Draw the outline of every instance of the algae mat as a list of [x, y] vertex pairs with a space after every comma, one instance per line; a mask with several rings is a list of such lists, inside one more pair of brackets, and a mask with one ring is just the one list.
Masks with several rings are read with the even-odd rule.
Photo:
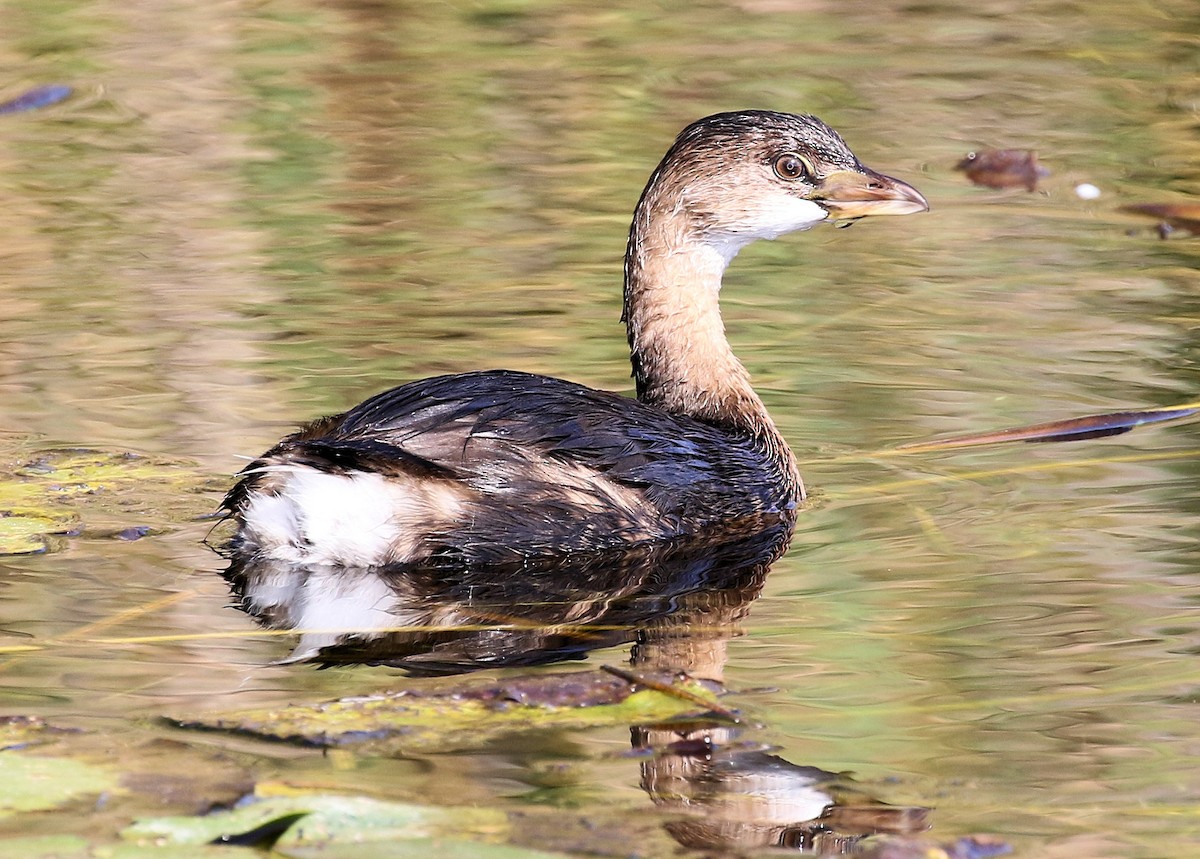
[[184, 728], [220, 731], [320, 747], [352, 746], [375, 754], [450, 752], [479, 747], [506, 733], [530, 729], [579, 728], [659, 722], [699, 711], [727, 716], [728, 712], [717, 703], [712, 686], [683, 675], [635, 677], [632, 681], [626, 672], [584, 671], [471, 684], [447, 691], [407, 690], [344, 698], [322, 703], [246, 710], [197, 718], [193, 716], [169, 718], [171, 723]]
[[52, 552], [64, 546], [67, 538], [80, 535], [130, 540], [165, 531], [208, 512], [214, 506], [209, 495], [223, 487], [211, 477], [202, 476], [193, 464], [184, 461], [142, 456], [134, 453], [81, 449], [51, 449], [26, 452], [10, 451], [0, 458], [0, 555]]

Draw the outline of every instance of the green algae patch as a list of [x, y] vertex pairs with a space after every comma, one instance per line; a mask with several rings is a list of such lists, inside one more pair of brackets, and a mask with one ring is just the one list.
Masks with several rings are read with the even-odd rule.
[[[206, 481], [192, 465], [183, 462], [89, 449], [55, 449], [14, 457], [0, 467], [0, 555], [50, 552], [62, 546], [62, 536], [88, 531], [90, 520], [97, 518], [116, 523], [107, 529], [120, 535], [129, 516], [138, 515], [137, 521], [127, 521], [132, 533], [142, 534], [161, 529], [204, 511], [210, 504], [197, 505], [188, 495], [205, 488]], [[164, 510], [164, 503], [181, 509]]]
[[0, 512], [0, 555], [45, 553], [55, 547], [50, 537], [71, 532], [79, 527], [79, 518], [71, 511], [62, 511], [55, 515], [49, 510], [8, 505]]
[[118, 775], [104, 768], [77, 760], [23, 754], [9, 750], [0, 753], [0, 817], [20, 812], [53, 809], [75, 800], [119, 790]]
[[643, 685], [601, 670], [537, 676], [464, 685], [448, 691], [406, 690], [348, 698], [312, 705], [298, 705], [242, 711], [199, 718], [176, 718], [169, 720], [183, 728], [224, 731], [321, 747], [354, 746], [376, 753], [443, 752], [479, 747], [506, 733], [525, 730], [574, 729], [661, 721], [699, 710], [721, 710], [710, 687], [701, 682], [681, 675], [647, 678]]
[[215, 844], [268, 847], [285, 852], [292, 847], [419, 839], [449, 839], [498, 842], [510, 835], [507, 815], [497, 810], [465, 807], [434, 807], [392, 802], [363, 797], [289, 791], [277, 796], [269, 786], [256, 792], [255, 800], [234, 809], [199, 817], [164, 817], [139, 821], [122, 831], [122, 838], [143, 843], [189, 845]]

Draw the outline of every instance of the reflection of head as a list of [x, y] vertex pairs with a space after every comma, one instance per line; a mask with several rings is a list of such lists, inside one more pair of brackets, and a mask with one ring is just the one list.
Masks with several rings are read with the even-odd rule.
[[373, 663], [394, 665], [419, 674], [450, 674], [490, 667], [540, 664], [582, 657], [591, 650], [640, 640], [638, 659], [658, 667], [696, 668], [707, 676], [719, 676], [724, 640], [759, 591], [769, 567], [787, 548], [794, 522], [794, 514], [758, 516], [720, 534], [614, 552], [549, 561], [470, 568], [429, 565], [368, 569], [234, 561], [225, 574], [243, 609], [270, 628], [296, 630], [301, 638], [291, 658], [329, 664]]
[[682, 812], [680, 817], [666, 824], [669, 832], [683, 846], [695, 849], [741, 850], [776, 846], [826, 853], [842, 853], [862, 837], [875, 833], [904, 834], [925, 830], [928, 809], [887, 805], [867, 795], [846, 776], [813, 767], [797, 765], [738, 740], [741, 729], [727, 726], [705, 726], [680, 732], [666, 728], [634, 728], [633, 746], [657, 752], [642, 767], [642, 786], [660, 808]]

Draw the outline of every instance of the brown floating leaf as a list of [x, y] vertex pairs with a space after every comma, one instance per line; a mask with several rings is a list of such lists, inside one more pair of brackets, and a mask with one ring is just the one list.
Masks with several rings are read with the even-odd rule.
[[1014, 149], [989, 149], [968, 153], [954, 168], [963, 171], [974, 184], [996, 189], [1023, 187], [1032, 192], [1036, 189], [1038, 181], [1049, 174], [1049, 170], [1041, 166], [1034, 151]]
[[1200, 413], [1200, 408], [1189, 405], [1162, 409], [1108, 413], [1036, 424], [983, 433], [957, 436], [935, 441], [910, 443], [898, 446], [896, 450], [906, 452], [924, 452], [1011, 442], [1059, 442], [1083, 440], [1124, 434], [1141, 425], [1188, 418]]

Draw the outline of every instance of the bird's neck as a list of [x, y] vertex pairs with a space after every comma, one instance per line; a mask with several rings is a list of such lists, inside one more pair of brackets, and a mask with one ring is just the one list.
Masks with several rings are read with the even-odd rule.
[[623, 319], [626, 323], [638, 400], [676, 414], [690, 417], [751, 438], [775, 460], [783, 473], [800, 487], [795, 460], [750, 382], [749, 373], [730, 348], [719, 309], [719, 295], [724, 269], [742, 245], [709, 241], [690, 229], [686, 214], [677, 209], [669, 214], [647, 217], [645, 198], [635, 217], [625, 261], [625, 299]]

